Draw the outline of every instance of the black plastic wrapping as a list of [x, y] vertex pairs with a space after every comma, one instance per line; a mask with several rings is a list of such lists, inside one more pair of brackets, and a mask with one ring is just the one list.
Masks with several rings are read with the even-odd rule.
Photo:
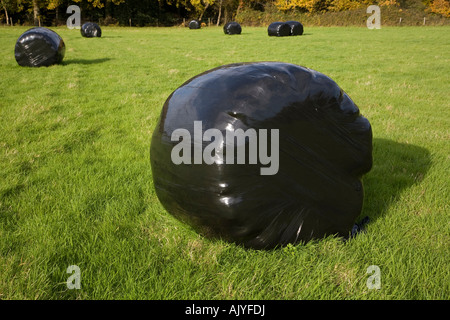
[[233, 21], [225, 24], [223, 28], [225, 34], [231, 35], [240, 34], [241, 34], [242, 30], [241, 25], [238, 23]]
[[91, 22], [87, 22], [82, 25], [80, 30], [83, 37], [91, 38], [94, 37], [101, 37], [102, 33], [102, 31], [99, 25], [95, 23]]
[[42, 27], [38, 27], [27, 30], [18, 39], [15, 46], [15, 58], [18, 64], [21, 66], [35, 67], [48, 66], [61, 63], [65, 54], [65, 45], [63, 39], [55, 32], [49, 29]]
[[189, 29], [200, 29], [201, 27], [201, 23], [197, 20], [193, 20], [189, 22]]
[[289, 25], [287, 23], [281, 22], [274, 22], [268, 26], [268, 35], [271, 36], [283, 37], [284, 36], [290, 36], [291, 29]]
[[[370, 170], [372, 165], [372, 133], [369, 121], [361, 115], [358, 108], [345, 92], [330, 78], [314, 70], [291, 64], [276, 62], [229, 64], [207, 71], [189, 80], [173, 92], [166, 101], [152, 137], [150, 155], [154, 186], [159, 199], [168, 212], [189, 224], [205, 236], [217, 237], [255, 249], [270, 248], [335, 234], [348, 237], [361, 210], [363, 201], [362, 175]], [[270, 168], [267, 161], [250, 162], [251, 141], [248, 136], [240, 146], [246, 153], [244, 163], [238, 164], [238, 141], [232, 149], [226, 135], [239, 129], [247, 133], [251, 129], [257, 130], [260, 144], [265, 131], [267, 139], [266, 151], [273, 156], [273, 165], [278, 151], [278, 169], [262, 175], [263, 168]], [[206, 150], [215, 139], [196, 139], [212, 127], [221, 131], [223, 139], [211, 165], [202, 157], [196, 159], [195, 150]], [[193, 152], [186, 153], [188, 161], [175, 164], [172, 152], [183, 143]], [[172, 136], [177, 129], [184, 129], [191, 136], [190, 140]], [[194, 121], [201, 121], [201, 130], [195, 128]], [[232, 162], [228, 161], [227, 154], [233, 152]], [[278, 143], [274, 135], [278, 129]], [[259, 144], [257, 152], [263, 152]]]
[[300, 22], [296, 21], [286, 21], [286, 23], [290, 26], [291, 30], [290, 34], [291, 36], [295, 36], [302, 35], [304, 30], [303, 26]]

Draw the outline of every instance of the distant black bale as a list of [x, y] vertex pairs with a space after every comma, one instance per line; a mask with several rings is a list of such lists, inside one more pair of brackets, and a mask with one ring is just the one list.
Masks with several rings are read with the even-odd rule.
[[285, 36], [290, 36], [291, 30], [290, 26], [286, 23], [282, 22], [275, 22], [271, 24], [270, 24], [268, 28], [268, 35], [271, 36], [276, 36], [280, 37]]
[[30, 29], [23, 33], [18, 39], [15, 46], [15, 58], [18, 64], [21, 66], [35, 67], [48, 66], [61, 63], [65, 54], [65, 45], [63, 39], [55, 32], [49, 29], [42, 27]]
[[101, 37], [102, 33], [100, 26], [99, 26], [95, 23], [91, 22], [87, 22], [83, 24], [81, 28], [81, 33], [83, 37], [89, 37], [87, 38], [96, 37]]
[[235, 22], [229, 22], [227, 23], [226, 23], [223, 29], [225, 34], [232, 35], [237, 34], [241, 34], [242, 30], [242, 29], [239, 23]]
[[296, 21], [287, 21], [286, 23], [290, 26], [291, 30], [291, 31], [290, 35], [293, 36], [302, 35], [304, 30], [303, 27], [303, 26], [300, 22]]
[[193, 20], [189, 22], [189, 29], [200, 29], [201, 27], [201, 23], [197, 20]]

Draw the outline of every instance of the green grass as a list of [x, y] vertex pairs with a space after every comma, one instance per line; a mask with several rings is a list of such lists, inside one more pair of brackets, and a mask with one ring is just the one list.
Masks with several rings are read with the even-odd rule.
[[[193, 30], [177, 28], [103, 28], [104, 38], [82, 39], [78, 30], [56, 29], [66, 43], [66, 53], [63, 65], [41, 68], [19, 68], [14, 58], [15, 41], [26, 28], [2, 27], [0, 34], [0, 299], [446, 299], [450, 298], [449, 228], [450, 106], [448, 98], [450, 78], [450, 27], [395, 27], [372, 30], [364, 28], [306, 28], [304, 37], [268, 38], [265, 28], [245, 28], [241, 36], [225, 36], [220, 28]], [[374, 167], [364, 178], [365, 200], [362, 215], [372, 218], [366, 232], [346, 242], [334, 237], [271, 251], [248, 250], [222, 241], [205, 239], [167, 213], [155, 196], [149, 159], [150, 139], [165, 99], [186, 80], [213, 67], [242, 61], [281, 61], [307, 66], [330, 76], [349, 94], [373, 126]], [[69, 290], [66, 285], [68, 265], [79, 265], [81, 272], [81, 290]], [[381, 272], [381, 290], [369, 290], [366, 285], [369, 265], [379, 265]]]

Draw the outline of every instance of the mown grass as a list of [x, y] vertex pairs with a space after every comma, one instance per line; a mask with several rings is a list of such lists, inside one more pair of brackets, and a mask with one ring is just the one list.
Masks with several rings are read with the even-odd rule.
[[[267, 38], [266, 28], [245, 28], [241, 36], [225, 36], [220, 28], [193, 30], [177, 28], [105, 28], [101, 39], [83, 39], [77, 30], [56, 29], [66, 43], [66, 56], [62, 65], [45, 68], [22, 68], [14, 60], [14, 42], [26, 28], [0, 28], [0, 288], [0, 299], [446, 299], [450, 298], [449, 251], [449, 174], [450, 106], [448, 101], [450, 65], [450, 27], [411, 27], [370, 30], [363, 28], [306, 28], [303, 37]], [[306, 66], [329, 75], [349, 94], [372, 124], [374, 136], [374, 169], [364, 177], [365, 201], [362, 215], [372, 218], [366, 232], [346, 242], [334, 237], [271, 251], [248, 250], [222, 241], [205, 239], [167, 213], [158, 201], [153, 187], [149, 156], [150, 139], [164, 101], [171, 92], [191, 77], [216, 66], [243, 61], [282, 61]], [[68, 265], [79, 265], [81, 273], [81, 290], [68, 290], [66, 283]], [[371, 265], [379, 265], [381, 272], [381, 289], [368, 290], [366, 269]]]

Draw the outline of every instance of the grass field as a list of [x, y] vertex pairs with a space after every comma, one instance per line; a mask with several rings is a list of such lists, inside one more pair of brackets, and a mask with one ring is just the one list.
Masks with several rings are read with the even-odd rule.
[[[450, 27], [390, 27], [377, 30], [362, 28], [306, 28], [304, 37], [268, 38], [265, 28], [244, 28], [241, 36], [225, 36], [219, 27], [192, 30], [177, 28], [103, 28], [104, 37], [96, 39], [81, 38], [79, 30], [55, 29], [65, 40], [66, 54], [62, 65], [45, 68], [19, 68], [14, 58], [14, 44], [26, 27], [2, 27], [0, 34], [0, 299], [450, 299], [450, 205], [450, 102]], [[365, 202], [361, 216], [369, 216], [371, 220], [365, 232], [346, 242], [334, 237], [269, 251], [248, 250], [222, 241], [205, 239], [167, 213], [157, 199], [153, 185], [149, 157], [151, 136], [164, 102], [171, 92], [191, 77], [219, 65], [245, 61], [280, 61], [298, 64], [317, 70], [333, 78], [352, 98], [373, 126], [374, 167], [364, 178]], [[369, 290], [366, 284], [370, 265], [380, 266], [382, 288]], [[80, 267], [81, 290], [68, 289], [66, 282], [70, 274], [65, 271], [72, 264]]]

